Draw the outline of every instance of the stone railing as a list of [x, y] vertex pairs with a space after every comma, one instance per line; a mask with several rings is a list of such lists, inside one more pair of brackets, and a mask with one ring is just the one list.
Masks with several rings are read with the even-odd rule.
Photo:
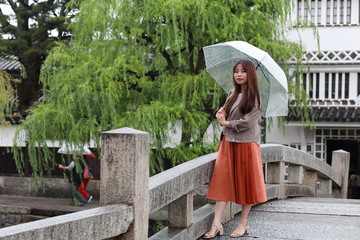
[[[262, 144], [261, 149], [262, 159], [264, 164], [266, 187], [267, 195], [268, 199], [282, 199], [293, 196], [300, 196], [339, 197], [346, 198], [347, 192], [347, 184], [350, 154], [341, 150], [333, 152], [332, 167], [319, 159], [304, 152], [288, 147], [278, 145]], [[194, 211], [193, 210], [193, 194], [194, 190], [202, 186], [210, 181], [216, 154], [209, 154], [177, 166], [150, 178], [149, 186], [150, 194], [150, 214], [167, 205], [168, 207], [168, 219], [170, 226], [154, 235], [149, 239], [197, 239], [207, 231], [213, 219], [214, 205], [208, 204]], [[231, 203], [226, 210], [223, 221], [226, 222], [232, 219], [237, 212], [241, 211], [241, 206]]]
[[265, 165], [265, 177], [268, 187], [274, 184], [276, 185], [273, 191], [268, 196], [269, 199], [275, 198], [282, 199], [292, 196], [301, 196], [336, 197], [347, 198], [348, 178], [350, 157], [349, 153], [342, 150], [334, 151], [332, 158], [332, 166], [313, 156], [299, 150], [288, 147], [278, 145], [264, 144], [261, 148], [263, 162]]
[[[31, 239], [44, 240], [53, 239], [57, 240], [62, 239], [77, 239], [81, 240], [96, 239], [109, 239], [121, 235], [122, 239], [147, 239], [148, 205], [149, 153], [149, 134], [128, 128], [126, 128], [116, 130], [102, 133], [102, 138], [101, 178], [100, 187], [100, 203], [102, 207], [95, 208], [78, 212], [21, 224], [0, 229], [0, 240]], [[144, 211], [140, 210], [144, 206]]]
[[193, 211], [193, 200], [194, 190], [200, 188], [210, 180], [217, 153], [206, 155], [184, 163], [151, 177], [149, 181], [149, 190], [150, 202], [149, 213], [151, 214], [167, 205], [168, 215], [168, 221], [170, 226], [152, 236], [150, 239], [197, 239], [204, 233], [204, 229], [208, 228], [211, 224], [213, 213], [213, 205], [206, 205]]
[[16, 225], [0, 229], [0, 239], [3, 240], [36, 239], [43, 240], [52, 239], [56, 240], [75, 239], [104, 239], [122, 234], [128, 230], [129, 226], [133, 220], [133, 214], [132, 207], [125, 205], [119, 204], [117, 205], [111, 205], [78, 212], [45, 219]]
[[[217, 153], [213, 153], [182, 164], [149, 178], [149, 137], [147, 133], [128, 128], [124, 128], [112, 131], [104, 132], [101, 141], [102, 155], [101, 164], [100, 203], [102, 207], [0, 229], [0, 239], [102, 239], [116, 237], [112, 239], [137, 239], [142, 240], [148, 238], [148, 216], [162, 209], [167, 208], [169, 226], [149, 238], [152, 239], [197, 239], [208, 229], [212, 221], [214, 212], [214, 204], [207, 204], [195, 210], [193, 208], [193, 196], [196, 189], [206, 186], [210, 180]], [[289, 196], [333, 196], [346, 198], [347, 184], [349, 165], [349, 153], [342, 151], [333, 152], [332, 167], [318, 159], [306, 153], [291, 148], [278, 145], [262, 145], [261, 150], [264, 166], [268, 199], [283, 199]], [[225, 212], [224, 222], [231, 220], [237, 212], [241, 211], [240, 205], [229, 204]]]

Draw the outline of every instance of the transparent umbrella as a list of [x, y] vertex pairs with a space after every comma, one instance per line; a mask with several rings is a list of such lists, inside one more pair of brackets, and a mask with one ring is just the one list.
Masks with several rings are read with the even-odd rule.
[[240, 41], [231, 41], [203, 47], [205, 58], [206, 68], [207, 72], [211, 75], [226, 92], [228, 92], [233, 88], [232, 77], [232, 69], [236, 62], [240, 60], [250, 60], [256, 68], [258, 76], [260, 92], [262, 100], [262, 114], [264, 117], [285, 116], [288, 114], [288, 89], [286, 75], [280, 67], [271, 57], [268, 53], [246, 42]]
[[92, 151], [86, 146], [78, 147], [80, 146], [75, 146], [71, 144], [63, 144], [59, 150], [56, 152], [62, 154], [80, 155], [91, 155], [92, 153]]

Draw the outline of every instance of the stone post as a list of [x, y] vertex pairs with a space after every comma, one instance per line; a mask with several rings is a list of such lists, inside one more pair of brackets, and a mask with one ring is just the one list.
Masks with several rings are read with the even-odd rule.
[[303, 170], [304, 172], [303, 166], [299, 165], [289, 165], [288, 168], [288, 176], [287, 183], [290, 184], [303, 184]]
[[332, 158], [332, 166], [336, 171], [342, 175], [342, 181], [341, 188], [340, 190], [336, 189], [333, 190], [333, 197], [340, 198], [347, 198], [348, 185], [349, 173], [350, 157], [350, 153], [342, 150], [336, 150], [338, 151], [333, 151]]
[[149, 191], [148, 187], [149, 173], [149, 134], [144, 132], [129, 128], [123, 128], [101, 133], [101, 149], [102, 153], [101, 160], [100, 205], [119, 204], [127, 204], [133, 206], [134, 217], [134, 221], [126, 233], [119, 236], [114, 239], [129, 239], [142, 240], [148, 238], [149, 199]]
[[310, 192], [307, 195], [317, 196], [317, 185], [318, 175], [317, 171], [311, 170], [306, 170], [302, 173], [304, 174], [303, 184], [305, 187], [307, 186], [311, 188]]
[[279, 184], [279, 194], [278, 199], [284, 199], [286, 198], [285, 191], [285, 162], [281, 160], [280, 162], [273, 162], [267, 163], [267, 176], [266, 183], [269, 184]]
[[331, 197], [332, 193], [332, 181], [333, 180], [329, 179], [320, 178], [320, 183], [318, 189], [317, 196], [320, 197]]
[[175, 201], [169, 204], [168, 211], [168, 219], [171, 227], [183, 228], [187, 228], [188, 227], [192, 224], [193, 206], [193, 196], [194, 192], [192, 191], [186, 195], [181, 197]]

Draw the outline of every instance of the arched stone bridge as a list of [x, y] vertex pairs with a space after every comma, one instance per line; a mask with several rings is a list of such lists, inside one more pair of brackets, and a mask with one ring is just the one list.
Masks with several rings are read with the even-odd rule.
[[[203, 188], [210, 180], [216, 155], [215, 153], [192, 160], [149, 178], [149, 137], [147, 133], [128, 128], [123, 128], [103, 133], [101, 143], [102, 152], [101, 167], [100, 200], [101, 207], [74, 213], [0, 229], [0, 239], [137, 239], [142, 240], [148, 238], [148, 217], [161, 209], [167, 208], [169, 226], [148, 239], [198, 239], [207, 231], [213, 219], [214, 204], [207, 204], [195, 209], [193, 202], [195, 192]], [[254, 207], [250, 217], [254, 229], [247, 238], [280, 239], [317, 239], [316, 236], [326, 237], [325, 232], [335, 228], [337, 234], [325, 239], [337, 239], [336, 236], [347, 236], [349, 240], [354, 236], [360, 236], [360, 200], [343, 200], [338, 198], [346, 198], [349, 163], [349, 153], [342, 151], [333, 152], [332, 166], [306, 153], [279, 145], [262, 145], [261, 149], [264, 166], [267, 194], [269, 202]], [[330, 229], [318, 227], [318, 231], [325, 233], [319, 235], [311, 235], [305, 222], [314, 221], [315, 216], [321, 221], [340, 215], [344, 217], [332, 218], [338, 224]], [[238, 205], [229, 204], [224, 217], [225, 226], [228, 234], [235, 228], [238, 212], [242, 210]], [[293, 225], [289, 223], [298, 221], [304, 225]], [[217, 239], [228, 239], [227, 235]], [[304, 198], [287, 198], [300, 196]], [[294, 238], [287, 235], [292, 233]], [[300, 231], [300, 235], [294, 233]]]

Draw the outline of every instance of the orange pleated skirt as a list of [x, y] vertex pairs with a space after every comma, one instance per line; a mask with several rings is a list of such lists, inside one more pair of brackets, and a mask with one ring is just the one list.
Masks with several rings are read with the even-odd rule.
[[223, 136], [215, 164], [212, 177], [208, 191], [207, 198], [219, 201], [231, 201], [240, 204], [255, 204], [267, 201], [261, 157], [260, 147], [256, 142], [244, 143], [227, 142]]

